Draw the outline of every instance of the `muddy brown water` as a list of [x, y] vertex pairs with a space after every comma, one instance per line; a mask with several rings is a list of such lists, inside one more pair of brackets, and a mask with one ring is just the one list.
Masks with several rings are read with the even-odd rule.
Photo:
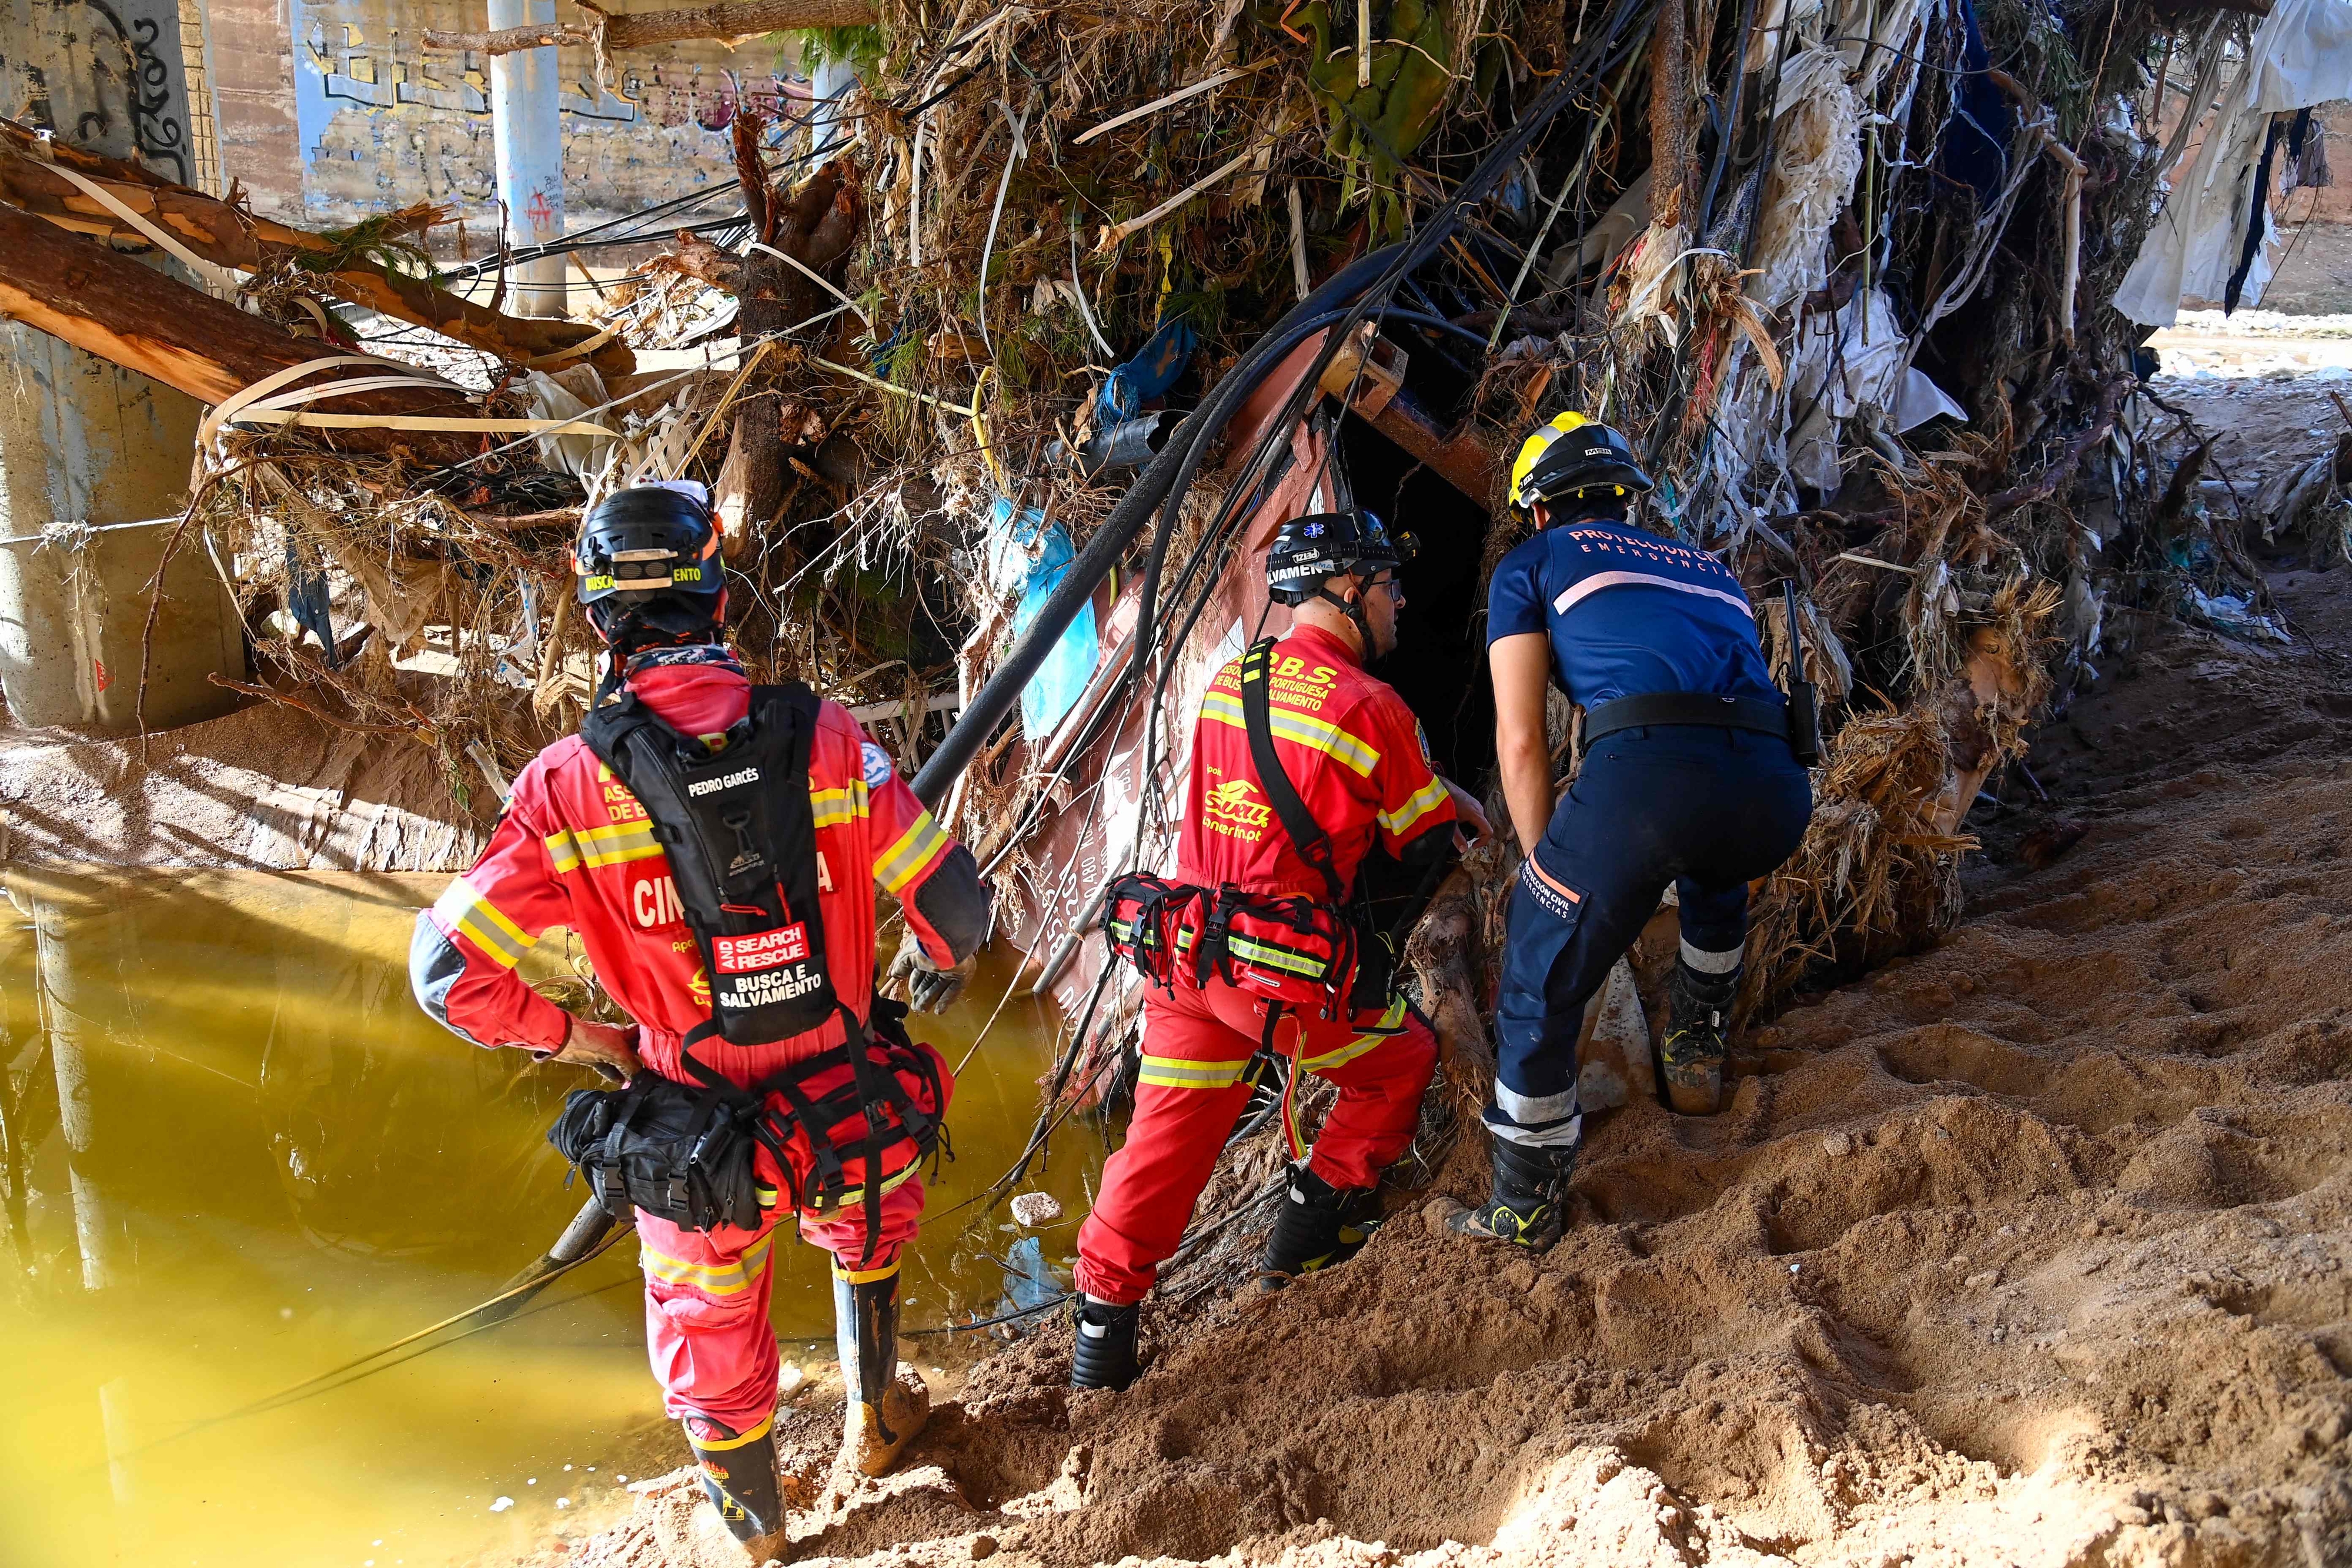
[[[186, 873], [10, 873], [0, 917], [0, 1023], [11, 1200], [0, 1312], [2, 1563], [403, 1564], [467, 1561], [626, 1501], [623, 1478], [677, 1462], [646, 1362], [634, 1247], [628, 1240], [557, 1281], [513, 1319], [477, 1333], [456, 1328], [320, 1384], [311, 1380], [488, 1297], [554, 1239], [582, 1200], [542, 1134], [578, 1074], [469, 1047], [425, 1019], [409, 997], [404, 966], [414, 909], [436, 894], [443, 877]], [[959, 1080], [950, 1124], [958, 1155], [934, 1188], [933, 1217], [988, 1185], [1025, 1145], [1056, 1020], [1024, 994], [1013, 996]], [[1022, 1233], [970, 1207], [927, 1229], [908, 1268], [910, 1327], [999, 1312]], [[830, 1370], [830, 1293], [822, 1253], [779, 1247], [772, 1320], [788, 1365]], [[1035, 1234], [1044, 1262], [1062, 1269], [1100, 1159], [1092, 1134], [1074, 1128], [1028, 1188], [1055, 1192], [1070, 1217]], [[964, 1004], [919, 1030], [957, 1061], [1014, 980], [1011, 962], [986, 963]], [[955, 1360], [960, 1336], [909, 1340], [918, 1364]], [[557, 972], [560, 933], [533, 959], [540, 973]]]

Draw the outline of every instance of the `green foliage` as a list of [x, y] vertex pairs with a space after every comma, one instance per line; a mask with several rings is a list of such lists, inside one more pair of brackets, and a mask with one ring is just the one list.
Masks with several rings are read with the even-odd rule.
[[[1331, 0], [1313, 0], [1288, 15], [1291, 26], [1310, 35], [1316, 57], [1307, 71], [1310, 89], [1331, 122], [1328, 151], [1348, 169], [1342, 205], [1355, 194], [1358, 162], [1364, 165], [1376, 235], [1384, 239], [1401, 235], [1408, 217], [1402, 187], [1402, 165], [1435, 129], [1453, 86], [1447, 0], [1383, 0], [1372, 7], [1372, 40], [1353, 39], [1355, 7], [1343, 4], [1335, 21]], [[1358, 85], [1360, 47], [1370, 47], [1370, 85]]]
[[813, 74], [816, 68], [828, 61], [843, 64], [865, 77], [871, 78], [889, 50], [886, 30], [878, 25], [855, 26], [807, 30], [775, 36], [793, 43], [803, 70]]
[[[2093, 92], [2088, 72], [2049, 7], [2035, 0], [1982, 0], [1978, 14], [1993, 65], [2011, 73], [2040, 100], [2055, 110], [2057, 135], [2070, 144], [2079, 141], [2088, 123]], [[2095, 28], [2105, 26], [2103, 20], [2085, 23]], [[2095, 47], [2099, 36], [2095, 30], [2090, 40]]]
[[322, 231], [320, 235], [334, 248], [327, 251], [295, 251], [290, 257], [296, 266], [308, 272], [323, 275], [341, 270], [360, 262], [373, 263], [390, 272], [419, 277], [438, 287], [441, 277], [430, 256], [420, 242], [398, 225], [405, 221], [395, 214], [369, 219], [346, 228]]

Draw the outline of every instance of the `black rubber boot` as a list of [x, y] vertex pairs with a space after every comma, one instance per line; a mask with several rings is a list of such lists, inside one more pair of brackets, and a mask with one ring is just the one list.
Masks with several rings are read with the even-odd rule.
[[1657, 1079], [1660, 1101], [1667, 1109], [1686, 1115], [1713, 1115], [1722, 1107], [1729, 1012], [1738, 992], [1742, 972], [1737, 968], [1721, 975], [1704, 974], [1678, 960], [1668, 988], [1668, 1023], [1662, 1044]]
[[1140, 1372], [1138, 1348], [1139, 1308], [1137, 1304], [1117, 1305], [1080, 1295], [1075, 1312], [1076, 1339], [1071, 1373], [1071, 1387], [1081, 1389], [1105, 1388], [1122, 1392], [1133, 1383]]
[[1452, 1233], [1475, 1239], [1505, 1241], [1534, 1252], [1546, 1251], [1560, 1239], [1565, 1227], [1560, 1204], [1572, 1171], [1578, 1146], [1532, 1147], [1505, 1139], [1489, 1127], [1492, 1166], [1492, 1197], [1486, 1205], [1454, 1215], [1447, 1223]]
[[837, 1349], [846, 1390], [844, 1446], [859, 1472], [872, 1477], [886, 1474], [908, 1442], [923, 1429], [929, 1416], [929, 1394], [917, 1375], [899, 1375], [897, 1348], [898, 1317], [898, 1274], [897, 1270], [879, 1279], [855, 1281], [834, 1274]]
[[785, 1521], [772, 1429], [764, 1426], [756, 1437], [744, 1438], [722, 1424], [703, 1416], [689, 1416], [682, 1423], [699, 1468], [704, 1490], [734, 1539], [747, 1544], [783, 1530]]
[[1285, 1200], [1276, 1216], [1261, 1260], [1262, 1281], [1275, 1288], [1300, 1275], [1346, 1261], [1363, 1247], [1381, 1219], [1376, 1188], [1337, 1188], [1300, 1163], [1289, 1166]]

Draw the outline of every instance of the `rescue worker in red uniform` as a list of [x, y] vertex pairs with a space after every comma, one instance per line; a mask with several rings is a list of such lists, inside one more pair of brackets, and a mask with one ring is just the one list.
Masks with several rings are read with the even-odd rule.
[[1420, 725], [1397, 692], [1361, 667], [1395, 647], [1402, 554], [1373, 517], [1355, 510], [1298, 517], [1282, 526], [1267, 557], [1273, 597], [1296, 608], [1289, 635], [1259, 643], [1222, 669], [1205, 695], [1194, 731], [1177, 878], [1127, 877], [1112, 890], [1112, 945], [1155, 982], [1146, 995], [1140, 1072], [1126, 1143], [1106, 1164], [1100, 1194], [1080, 1231], [1073, 1386], [1124, 1388], [1138, 1375], [1138, 1304], [1180, 1242], [1198, 1197], [1251, 1092], [1256, 1067], [1274, 1052], [1337, 1085], [1338, 1097], [1308, 1158], [1295, 1161], [1261, 1265], [1270, 1284], [1347, 1259], [1378, 1222], [1377, 1177], [1409, 1147], [1437, 1055], [1433, 1031], [1394, 989], [1385, 941], [1350, 908], [1360, 864], [1376, 845], [1409, 867], [1424, 867], [1459, 847], [1458, 822], [1486, 828], [1475, 801], [1433, 773]]
[[[842, 1094], [879, 1129], [896, 1124], [863, 1093], [876, 1076], [852, 1068], [844, 1041], [873, 1019], [877, 888], [898, 899], [909, 935], [892, 974], [916, 974], [918, 999], [944, 1006], [986, 932], [989, 900], [971, 853], [948, 837], [844, 708], [796, 686], [755, 688], [721, 640], [724, 602], [716, 533], [699, 485], [620, 490], [589, 512], [576, 549], [583, 604], [609, 647], [607, 681], [583, 733], [553, 743], [522, 769], [483, 855], [418, 919], [410, 966], [415, 997], [440, 1023], [478, 1046], [522, 1048], [548, 1059], [699, 1086], [704, 1074], [761, 1092], [788, 1080], [805, 1101]], [[759, 1151], [757, 1225], [688, 1229], [637, 1207], [650, 1357], [669, 1415], [683, 1423], [713, 1502], [737, 1539], [758, 1547], [784, 1527], [772, 1427], [781, 1367], [769, 1314], [775, 1229], [799, 1195], [814, 1195], [814, 1144], [801, 1136], [784, 1161]], [[833, 1254], [839, 1347], [849, 1397], [844, 1445], [865, 1473], [881, 1474], [928, 1417], [928, 1395], [896, 1379], [897, 1270], [924, 1203], [919, 1157], [856, 1143], [869, 1155], [836, 1206], [799, 1209], [801, 1236]], [[728, 758], [732, 769], [685, 792], [727, 800], [750, 789], [803, 825], [800, 845], [770, 880], [781, 894], [798, 887], [803, 904], [774, 936], [705, 936], [675, 822], [664, 821], [590, 742], [601, 716], [623, 709], [684, 756]], [[637, 1022], [632, 1030], [593, 1022], [564, 1011], [520, 979], [515, 967], [543, 931], [559, 925], [580, 938], [604, 989]], [[826, 1004], [813, 1029], [744, 1043], [714, 1006], [711, 952], [726, 1000], [770, 1000], [798, 987]], [[805, 781], [777, 766], [766, 726], [797, 712]], [[923, 1045], [931, 1068], [930, 1119], [945, 1109], [947, 1071]], [[799, 968], [770, 966], [761, 946], [790, 950]], [[830, 1051], [830, 1067], [793, 1076]]]

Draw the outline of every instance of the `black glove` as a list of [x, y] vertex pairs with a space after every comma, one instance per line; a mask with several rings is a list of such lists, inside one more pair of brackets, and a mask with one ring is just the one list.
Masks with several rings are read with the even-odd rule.
[[916, 1010], [937, 1013], [952, 1005], [962, 993], [976, 966], [976, 957], [945, 970], [935, 965], [923, 951], [919, 938], [910, 930], [903, 938], [886, 977], [889, 983], [902, 985], [909, 1005]]

